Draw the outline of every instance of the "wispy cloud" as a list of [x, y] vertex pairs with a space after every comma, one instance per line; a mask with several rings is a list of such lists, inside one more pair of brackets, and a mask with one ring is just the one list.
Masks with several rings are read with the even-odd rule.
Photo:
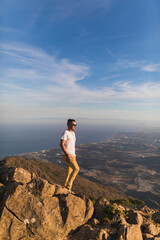
[[111, 49], [107, 48], [106, 49], [110, 56], [114, 56], [113, 51], [112, 53]]
[[121, 75], [117, 74], [114, 74], [116, 75], [111, 75], [100, 78], [101, 81], [112, 80], [110, 79], [115, 79]]
[[146, 63], [146, 61], [133, 61], [126, 59], [118, 59], [113, 65], [112, 71], [113, 70], [115, 70], [126, 69], [124, 70], [128, 69], [132, 69], [136, 68], [141, 69]]
[[[105, 86], [100, 88], [91, 89], [79, 84], [79, 81], [89, 77], [90, 68], [85, 64], [73, 63], [67, 59], [59, 59], [45, 52], [40, 49], [29, 46], [18, 44], [10, 45], [1, 45], [1, 52], [3, 55], [3, 59], [9, 63], [9, 65], [3, 64], [3, 70], [1, 84], [3, 91], [3, 100], [9, 101], [13, 93], [14, 97], [14, 102], [24, 101], [32, 102], [32, 104], [38, 104], [40, 105], [45, 102], [45, 104], [67, 103], [71, 104], [82, 103], [103, 103], [128, 100], [132, 101], [153, 100], [160, 100], [160, 83], [149, 82], [145, 83], [134, 84], [130, 81], [114, 81], [112, 85]], [[116, 74], [110, 76], [102, 77], [101, 81], [116, 78], [120, 75]], [[133, 67], [139, 66], [139, 62], [127, 62], [128, 66]], [[8, 94], [5, 92], [8, 91]]]
[[[19, 30], [12, 28], [8, 27], [0, 26], [0, 31], [3, 32], [11, 32], [12, 34], [12, 32], [16, 33], [20, 33]], [[21, 33], [22, 33], [22, 32], [21, 31]]]
[[140, 71], [151, 72], [159, 72], [160, 70], [160, 63], [153, 64], [146, 60], [137, 60], [135, 61], [126, 59], [122, 58], [124, 59], [119, 59], [115, 62], [111, 64], [107, 64], [107, 66], [110, 72], [118, 71], [123, 70], [131, 69], [136, 70], [136, 69]]
[[143, 71], [150, 72], [159, 72], [160, 70], [160, 64], [148, 64], [150, 65], [145, 65], [142, 69]]

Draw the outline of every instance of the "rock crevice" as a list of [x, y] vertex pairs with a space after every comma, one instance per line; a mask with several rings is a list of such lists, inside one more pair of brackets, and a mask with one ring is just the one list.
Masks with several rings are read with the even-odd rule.
[[16, 214], [5, 205], [3, 206], [17, 219], [21, 222], [23, 222]]

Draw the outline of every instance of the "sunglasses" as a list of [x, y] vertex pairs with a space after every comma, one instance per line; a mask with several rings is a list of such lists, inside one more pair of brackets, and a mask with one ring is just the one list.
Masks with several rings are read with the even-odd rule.
[[71, 125], [76, 127], [77, 125], [78, 124], [73, 124]]

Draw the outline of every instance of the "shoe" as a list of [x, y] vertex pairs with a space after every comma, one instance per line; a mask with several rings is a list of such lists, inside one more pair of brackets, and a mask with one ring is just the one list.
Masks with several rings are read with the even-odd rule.
[[69, 193], [72, 193], [71, 189], [67, 187], [66, 188], [68, 189]]

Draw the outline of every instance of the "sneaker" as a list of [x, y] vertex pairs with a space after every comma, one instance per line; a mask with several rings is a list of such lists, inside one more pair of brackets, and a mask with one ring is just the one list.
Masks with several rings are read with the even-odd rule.
[[66, 188], [68, 189], [69, 193], [72, 193], [71, 189], [67, 187]]

